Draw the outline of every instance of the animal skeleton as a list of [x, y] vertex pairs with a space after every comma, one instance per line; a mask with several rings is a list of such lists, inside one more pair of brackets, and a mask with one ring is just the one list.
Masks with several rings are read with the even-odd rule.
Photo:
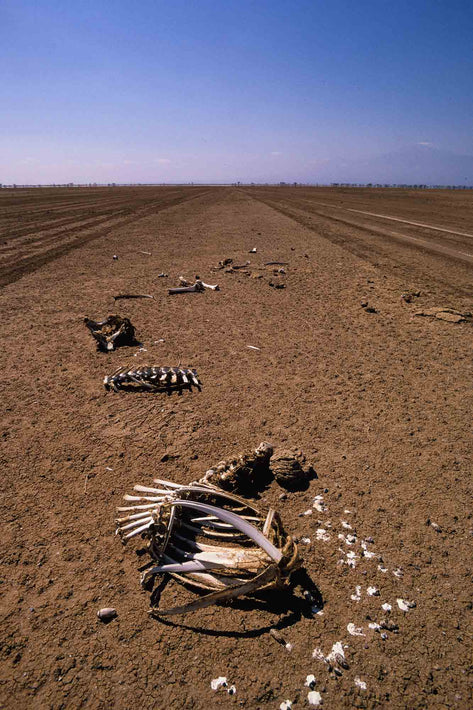
[[98, 342], [99, 349], [106, 351], [113, 351], [117, 345], [131, 345], [135, 342], [135, 329], [128, 318], [123, 318], [117, 315], [109, 315], [107, 319], [101, 322], [97, 322], [88, 318], [84, 318], [84, 323], [89, 329], [92, 335]]
[[116, 391], [121, 388], [127, 388], [139, 390], [144, 389], [155, 390], [159, 389], [182, 388], [186, 387], [190, 389], [194, 385], [200, 389], [200, 383], [195, 369], [184, 368], [180, 367], [158, 367], [145, 365], [143, 366], [129, 369], [125, 366], [118, 369], [111, 375], [105, 377], [103, 383], [106, 389], [112, 389]]
[[155, 478], [156, 487], [137, 485], [133, 488], [138, 494], [123, 496], [131, 505], [118, 508], [118, 512], [126, 515], [117, 519], [117, 532], [125, 543], [141, 534], [149, 539], [148, 549], [153, 561], [142, 576], [141, 583], [146, 586], [157, 575], [168, 573], [179, 581], [209, 592], [206, 596], [188, 604], [163, 611], [154, 606], [150, 612], [160, 615], [184, 614], [226, 600], [253, 593], [259, 589], [280, 588], [287, 585], [291, 574], [302, 565], [295, 542], [284, 530], [278, 513], [271, 509], [264, 515], [249, 503], [210, 484], [201, 481], [183, 485]]

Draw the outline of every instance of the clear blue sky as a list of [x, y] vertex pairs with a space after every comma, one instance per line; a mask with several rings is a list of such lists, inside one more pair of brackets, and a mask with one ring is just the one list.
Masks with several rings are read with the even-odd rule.
[[473, 3], [469, 0], [119, 0], [1, 0], [0, 5], [0, 183], [61, 182], [316, 180], [319, 167], [338, 159], [356, 160], [396, 150], [408, 144], [427, 143], [444, 150], [473, 155]]

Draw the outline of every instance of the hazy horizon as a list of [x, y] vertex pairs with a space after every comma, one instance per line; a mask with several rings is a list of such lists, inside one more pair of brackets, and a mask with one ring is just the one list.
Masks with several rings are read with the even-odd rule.
[[111, 4], [102, 0], [87, 0], [67, 7], [57, 0], [7, 0], [0, 8], [0, 56], [4, 73], [0, 89], [0, 184], [103, 183], [368, 182], [472, 185], [473, 181], [473, 55], [471, 49], [473, 6], [463, 1], [433, 3], [427, 0], [394, 3], [303, 0], [293, 3], [279, 0], [172, 2], [144, 0], [137, 7], [121, 0]]

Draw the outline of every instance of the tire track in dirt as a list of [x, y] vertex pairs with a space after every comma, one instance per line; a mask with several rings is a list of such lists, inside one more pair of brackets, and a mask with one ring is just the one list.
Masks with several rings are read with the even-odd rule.
[[[92, 222], [92, 224], [85, 227], [82, 223], [71, 229], [65, 229], [52, 235], [48, 234], [38, 240], [37, 249], [31, 254], [26, 253], [23, 257], [16, 251], [10, 254], [7, 262], [0, 265], [0, 287], [17, 280], [26, 274], [80, 246], [97, 239], [108, 235], [112, 229], [123, 227], [155, 213], [201, 197], [208, 192], [208, 187], [189, 197], [187, 193], [175, 197], [154, 201], [147, 207], [135, 209], [130, 216], [124, 218], [109, 216]], [[62, 237], [63, 239], [60, 243], [56, 244]], [[67, 237], [67, 241], [63, 240]]]
[[[299, 223], [331, 242], [338, 245], [358, 257], [373, 264], [387, 274], [400, 276], [403, 272], [411, 280], [421, 279], [428, 284], [434, 281], [456, 294], [472, 295], [472, 276], [473, 254], [465, 253], [437, 243], [433, 244], [413, 236], [401, 234], [375, 226], [363, 224], [339, 217], [333, 216], [308, 207], [294, 206], [286, 201], [260, 197], [249, 191], [245, 193]], [[351, 231], [341, 231], [337, 225], [346, 225]], [[324, 220], [314, 224], [314, 217]], [[387, 242], [385, 236], [391, 238]], [[450, 268], [444, 268], [450, 263]]]

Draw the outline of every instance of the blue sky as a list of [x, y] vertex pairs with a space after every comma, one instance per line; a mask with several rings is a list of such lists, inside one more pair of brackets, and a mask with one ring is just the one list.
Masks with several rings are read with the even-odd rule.
[[473, 3], [469, 0], [283, 0], [79, 0], [0, 0], [0, 183], [166, 181], [315, 181], [328, 164], [359, 160], [425, 142], [442, 150], [473, 156]]

